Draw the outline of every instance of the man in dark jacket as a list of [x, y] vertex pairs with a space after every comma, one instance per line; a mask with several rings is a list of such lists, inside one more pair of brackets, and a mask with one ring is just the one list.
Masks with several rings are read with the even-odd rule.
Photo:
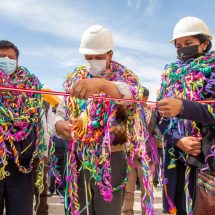
[[[42, 102], [41, 95], [30, 93], [18, 92], [13, 92], [6, 90], [2, 90], [0, 93], [0, 172], [0, 215], [2, 215], [5, 207], [7, 215], [33, 215], [33, 196], [34, 180], [33, 167], [35, 158], [40, 158], [39, 168], [42, 169], [43, 165], [42, 157], [45, 150], [44, 141], [44, 132], [42, 118]], [[14, 88], [23, 88], [39, 90], [42, 86], [39, 81], [34, 75], [30, 74], [26, 68], [18, 66], [18, 62], [19, 50], [15, 45], [8, 41], [1, 40], [0, 43], [0, 86]], [[37, 186], [42, 190], [41, 184], [42, 176], [41, 174], [37, 181]]]

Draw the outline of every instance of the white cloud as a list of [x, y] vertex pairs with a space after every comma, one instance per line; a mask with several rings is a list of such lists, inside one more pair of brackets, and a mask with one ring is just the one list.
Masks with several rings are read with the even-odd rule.
[[156, 8], [156, 7], [158, 0], [127, 0], [127, 5], [135, 10], [139, 10], [143, 9], [143, 12], [145, 16], [151, 16], [153, 15]]
[[[83, 10], [81, 14], [76, 10], [75, 6], [71, 6], [65, 5], [62, 1], [48, 0], [44, 1], [38, 0], [7, 0], [4, 4], [0, 4], [0, 17], [9, 19], [19, 25], [32, 31], [36, 31], [43, 32], [54, 35], [59, 36], [65, 39], [74, 40], [79, 43], [83, 31], [91, 25], [97, 23], [97, 20], [101, 20], [96, 15], [92, 18]], [[137, 34], [132, 36], [127, 32], [120, 31], [120, 29], [114, 29], [110, 28], [113, 33], [116, 45], [124, 48], [131, 49], [151, 54], [157, 54], [162, 57], [164, 56], [169, 56], [169, 49], [167, 44], [156, 43], [147, 40], [141, 35]], [[135, 4], [139, 5], [141, 0], [129, 0], [130, 4]], [[165, 52], [158, 52], [155, 50], [165, 50]], [[153, 3], [149, 3], [149, 8], [153, 7], [151, 5]], [[109, 27], [109, 23], [107, 20], [107, 27]], [[153, 2], [157, 0], [155, 0], [149, 0]]]
[[143, 0], [127, 0], [127, 2], [128, 6], [133, 8], [137, 10], [141, 7], [142, 1]]
[[48, 0], [44, 1], [32, 0], [17, 0], [13, 1], [8, 0], [1, 4], [0, 5], [0, 9], [1, 17], [6, 17], [11, 20], [17, 24], [22, 26], [32, 31], [38, 31], [56, 35], [68, 39], [80, 40], [80, 36], [87, 27], [93, 22], [91, 18], [83, 15], [85, 14], [80, 15], [78, 11], [76, 11], [75, 7], [68, 7], [60, 1], [52, 1]]
[[30, 47], [24, 47], [22, 50], [23, 57], [24, 56], [29, 56], [39, 58], [49, 58], [53, 59], [56, 63], [55, 67], [74, 67], [82, 63], [82, 55], [79, 55], [78, 50], [70, 48], [61, 47], [46, 45], [42, 45], [44, 46]]
[[146, 54], [150, 54], [156, 56], [164, 57], [168, 57], [172, 54], [171, 47], [167, 42], [167, 44], [163, 44], [158, 42], [154, 42], [144, 39], [145, 38], [140, 36], [142, 35], [133, 36], [124, 34], [121, 32], [114, 34], [114, 38], [116, 46], [116, 47], [120, 47], [133, 50], [139, 51]]
[[153, 15], [156, 8], [156, 3], [157, 5], [158, 0], [148, 0], [148, 4], [144, 10], [146, 16], [152, 16]]

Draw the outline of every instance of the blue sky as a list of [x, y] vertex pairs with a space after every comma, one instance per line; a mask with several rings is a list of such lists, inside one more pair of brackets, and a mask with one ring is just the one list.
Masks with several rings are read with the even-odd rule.
[[116, 0], [9, 0], [1, 0], [0, 9], [0, 38], [9, 40], [17, 45], [21, 53], [19, 60], [19, 64], [24, 66], [39, 77], [44, 86], [56, 90], [63, 90], [62, 83], [67, 73], [71, 72], [75, 66], [82, 64], [83, 60], [83, 56], [79, 54], [78, 50], [82, 33], [89, 27], [94, 24], [100, 24], [105, 26], [110, 29], [113, 34], [115, 43], [114, 54], [114, 59], [133, 70], [139, 77], [143, 85], [147, 86], [150, 91], [150, 99], [155, 100], [155, 91], [159, 87], [161, 75], [165, 64], [175, 60], [176, 56], [175, 48], [168, 42], [171, 38], [174, 26], [179, 19], [185, 16], [196, 16], [203, 19], [208, 25], [213, 36], [215, 32], [214, 17], [214, 10], [215, 4], [213, 0]]

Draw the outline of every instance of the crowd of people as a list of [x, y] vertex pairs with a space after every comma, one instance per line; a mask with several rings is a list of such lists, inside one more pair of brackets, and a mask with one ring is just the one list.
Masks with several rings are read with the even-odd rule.
[[[56, 193], [64, 197], [65, 215], [118, 215], [122, 214], [129, 215], [134, 214], [134, 192], [138, 180], [142, 199], [141, 204], [142, 214], [155, 214], [154, 205], [154, 187], [160, 184], [163, 189], [163, 213], [182, 215], [213, 215], [215, 208], [215, 73], [215, 52], [211, 51], [212, 43], [212, 36], [206, 23], [198, 17], [184, 17], [177, 22], [173, 31], [173, 36], [170, 42], [174, 45], [177, 53], [176, 61], [166, 65], [158, 92], [156, 105], [148, 102], [149, 90], [140, 84], [140, 80], [135, 73], [113, 59], [114, 51], [114, 44], [111, 32], [102, 25], [93, 25], [85, 31], [82, 37], [79, 52], [83, 54], [84, 64], [77, 67], [72, 73], [67, 76], [63, 84], [65, 91], [71, 96], [64, 96], [55, 105], [48, 101], [42, 94], [42, 85], [37, 77], [29, 72], [25, 67], [19, 66], [19, 50], [12, 42], [5, 40], [0, 40], [0, 215], [5, 211], [7, 215], [32, 215], [34, 209], [37, 215], [48, 215], [47, 197]], [[36, 203], [33, 209], [34, 194]]]

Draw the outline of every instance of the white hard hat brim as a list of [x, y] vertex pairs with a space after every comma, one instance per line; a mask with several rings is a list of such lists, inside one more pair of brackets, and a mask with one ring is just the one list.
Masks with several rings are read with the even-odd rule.
[[[203, 34], [200, 32], [187, 32], [180, 34], [175, 37], [174, 37], [168, 42], [173, 43], [174, 43], [174, 42], [176, 39], [188, 36], [198, 35], [199, 34]], [[209, 40], [212, 40], [212, 35], [208, 34], [204, 34], [209, 37]]]
[[109, 51], [111, 50], [109, 49], [93, 49], [79, 48], [79, 52], [82, 54], [95, 55], [104, 54], [108, 52]]

